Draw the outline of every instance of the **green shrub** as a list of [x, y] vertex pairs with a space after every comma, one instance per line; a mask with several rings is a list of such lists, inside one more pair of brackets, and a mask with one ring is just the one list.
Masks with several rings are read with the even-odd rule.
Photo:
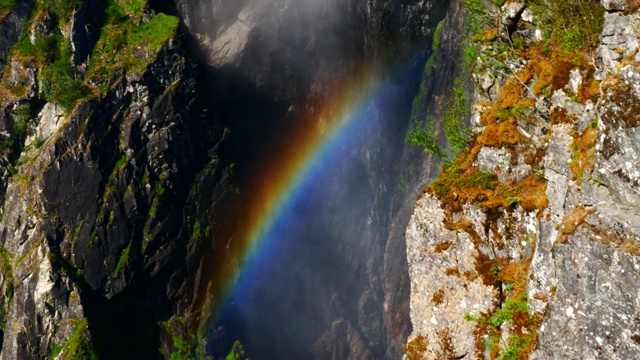
[[231, 350], [227, 355], [224, 360], [247, 360], [249, 359], [246, 355], [244, 348], [241, 342], [239, 341], [235, 341]]
[[442, 122], [445, 135], [452, 149], [459, 151], [465, 148], [469, 140], [470, 130], [465, 127], [465, 121], [470, 112], [466, 105], [466, 92], [465, 85], [461, 78], [459, 77], [454, 80], [453, 93], [449, 98], [445, 106], [445, 110], [441, 122]]
[[31, 107], [29, 103], [25, 103], [18, 106], [15, 111], [15, 120], [13, 125], [13, 129], [14, 133], [20, 137], [25, 137], [28, 126], [29, 121], [33, 116]]
[[48, 0], [46, 1], [41, 1], [40, 8], [50, 11], [57, 15], [59, 19], [68, 20], [74, 10], [78, 10], [82, 5], [82, 0]]
[[26, 57], [31, 56], [35, 56], [36, 52], [35, 48], [26, 34], [23, 34], [19, 42], [15, 44], [13, 49], [20, 55]]
[[461, 0], [464, 5], [467, 14], [469, 32], [475, 33], [491, 23], [491, 16], [482, 1], [483, 0]]
[[408, 135], [406, 141], [411, 143], [415, 146], [420, 146], [424, 148], [424, 153], [433, 155], [436, 159], [441, 160], [445, 159], [445, 155], [441, 149], [438, 144], [438, 138], [434, 128], [434, 124], [432, 122], [428, 124], [426, 130], [422, 129], [422, 124], [420, 121], [415, 127], [409, 130]]
[[58, 66], [52, 66], [42, 70], [41, 74], [42, 80], [42, 90], [44, 98], [48, 101], [57, 101], [67, 113], [72, 110], [78, 100], [86, 97], [88, 93], [81, 82], [73, 77], [70, 73], [70, 70], [66, 70]]

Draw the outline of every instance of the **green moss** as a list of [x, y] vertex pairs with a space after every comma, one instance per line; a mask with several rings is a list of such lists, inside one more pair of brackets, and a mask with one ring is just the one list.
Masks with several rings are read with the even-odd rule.
[[48, 358], [49, 360], [53, 360], [62, 352], [63, 346], [61, 345], [55, 345], [52, 349], [51, 353]]
[[460, 187], [464, 188], [468, 188], [479, 187], [483, 189], [488, 189], [492, 190], [496, 188], [498, 183], [494, 175], [490, 171], [482, 170], [460, 178], [457, 184]]
[[232, 348], [225, 358], [225, 360], [249, 360], [249, 359], [246, 355], [245, 351], [242, 344], [238, 339], [234, 343]]
[[17, 0], [0, 0], [0, 14], [4, 12], [7, 12], [15, 10], [17, 6]]
[[465, 120], [469, 115], [470, 112], [466, 105], [466, 92], [465, 85], [462, 79], [459, 77], [454, 80], [453, 92], [445, 105], [445, 110], [441, 120], [445, 135], [452, 149], [459, 151], [465, 148], [468, 143], [470, 131], [465, 126]]
[[530, 347], [535, 340], [535, 336], [531, 335], [525, 336], [516, 334], [508, 337], [506, 346], [500, 349], [500, 354], [496, 360], [518, 360], [524, 358], [528, 353], [527, 349]]
[[164, 195], [165, 191], [165, 189], [163, 183], [160, 181], [156, 181], [154, 184], [154, 188], [156, 197], [160, 197]]
[[445, 154], [440, 147], [438, 143], [438, 137], [435, 131], [433, 122], [429, 123], [424, 130], [422, 127], [422, 123], [420, 121], [415, 127], [409, 130], [406, 141], [415, 146], [420, 146], [424, 148], [424, 153], [433, 155], [436, 159], [441, 160], [445, 159]]
[[193, 359], [197, 351], [196, 344], [201, 337], [199, 334], [192, 334], [187, 331], [183, 334], [174, 330], [174, 326], [182, 330], [186, 329], [186, 322], [184, 318], [178, 317], [172, 317], [166, 321], [159, 323], [162, 327], [171, 338], [173, 347], [173, 352], [169, 355], [171, 360]]
[[596, 1], [563, 1], [529, 0], [528, 4], [539, 19], [538, 22], [549, 41], [549, 45], [559, 45], [568, 51], [578, 52], [584, 50], [595, 49], [603, 26], [604, 18], [604, 8]]
[[433, 34], [432, 45], [432, 49], [434, 52], [438, 50], [440, 46], [440, 35], [442, 27], [442, 22], [439, 22], [435, 29]]
[[154, 218], [157, 212], [158, 202], [159, 202], [156, 197], [152, 203], [149, 210], [149, 218]]
[[[5, 280], [5, 298], [7, 299], [7, 303], [3, 304], [4, 306], [0, 307], [0, 314], [2, 319], [6, 321], [6, 310], [10, 307], [13, 300], [14, 294], [14, 282], [12, 261], [13, 259], [13, 255], [0, 246], [0, 270]], [[2, 329], [5, 329], [7, 323], [3, 321], [2, 325]]]
[[143, 10], [146, 5], [148, 1], [146, 0], [120, 0], [120, 6], [122, 7], [122, 11], [126, 14], [131, 15], [135, 15], [142, 14]]
[[[475, 316], [468, 313], [464, 315], [466, 320], [476, 322], [480, 331], [488, 336], [488, 343], [484, 345], [489, 349], [498, 349], [497, 359], [504, 360], [512, 360], [526, 358], [533, 349], [537, 338], [537, 331], [535, 330], [540, 321], [539, 315], [531, 315], [529, 308], [528, 297], [526, 293], [522, 293], [518, 296], [510, 299], [504, 302], [500, 308], [490, 313], [479, 316]], [[506, 342], [506, 346], [501, 346], [497, 348], [500, 342], [501, 326], [508, 322], [512, 324], [512, 332]]]
[[34, 46], [31, 42], [29, 37], [25, 31], [21, 37], [19, 41], [14, 45], [13, 50], [19, 55], [23, 57], [31, 57], [36, 55], [36, 50]]
[[131, 249], [132, 245], [132, 240], [123, 251], [119, 259], [118, 260], [116, 267], [114, 271], [114, 276], [118, 276], [120, 273], [124, 268], [128, 262]]
[[445, 169], [430, 186], [436, 196], [441, 197], [450, 195], [454, 188], [459, 196], [463, 197], [467, 193], [475, 193], [474, 189], [485, 190], [492, 190], [497, 187], [498, 181], [492, 173], [488, 171], [480, 171], [472, 169], [465, 171], [456, 163], [452, 162], [450, 163], [445, 163]]
[[38, 2], [39, 8], [45, 9], [50, 11], [57, 15], [59, 19], [66, 20], [70, 18], [73, 11], [79, 9], [82, 5], [82, 0], [39, 0]]
[[49, 359], [54, 359], [62, 353], [64, 353], [63, 360], [97, 360], [98, 358], [87, 335], [88, 323], [88, 319], [84, 318], [76, 323], [70, 336], [63, 344], [54, 346], [49, 356]]
[[[72, 50], [68, 39], [61, 34], [59, 28], [59, 24], [56, 24], [53, 34], [45, 37], [39, 37], [35, 39], [35, 44], [31, 44], [29, 38], [24, 33], [22, 38], [14, 48], [17, 53], [23, 56], [33, 56], [40, 67], [39, 79], [41, 80], [41, 95], [45, 100], [58, 102], [62, 106], [65, 111], [70, 112], [73, 108], [78, 100], [89, 96], [87, 89], [77, 77], [74, 73], [71, 63]], [[67, 3], [74, 4], [73, 0]], [[66, 11], [65, 8], [58, 11]], [[72, 11], [76, 5], [71, 7]]]
[[196, 220], [193, 226], [192, 230], [191, 241], [199, 240], [201, 238], [202, 234], [201, 225], [200, 221]]
[[111, 78], [113, 74], [122, 71], [142, 71], [147, 65], [153, 61], [168, 39], [174, 37], [179, 22], [178, 18], [161, 13], [154, 16], [148, 21], [136, 25], [129, 15], [141, 12], [147, 1], [135, 0], [122, 1], [122, 7], [110, 0], [107, 9], [107, 19], [106, 24], [101, 30], [100, 37], [91, 56], [91, 61], [87, 74], [86, 79], [97, 84], [96, 91], [104, 92], [104, 82]]

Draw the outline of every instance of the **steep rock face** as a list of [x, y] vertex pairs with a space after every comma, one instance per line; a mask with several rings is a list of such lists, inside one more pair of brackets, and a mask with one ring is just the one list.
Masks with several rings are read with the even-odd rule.
[[[603, 2], [607, 11], [595, 61], [592, 65], [568, 64], [563, 72], [553, 70], [565, 80], [549, 86], [549, 92], [538, 92], [545, 78], [536, 71], [545, 58], [517, 57], [508, 60], [513, 73], [489, 72], [476, 77], [479, 102], [474, 108], [473, 123], [477, 135], [470, 146], [457, 160], [459, 168], [445, 171], [419, 200], [407, 231], [408, 258], [411, 281], [411, 317], [414, 331], [406, 350], [409, 357], [434, 359], [448, 357], [488, 358], [508, 354], [538, 359], [635, 358], [640, 353], [638, 319], [640, 293], [636, 286], [640, 278], [638, 251], [640, 236], [637, 196], [638, 127], [636, 106], [638, 102], [637, 35], [629, 30], [638, 25], [638, 13], [614, 2]], [[535, 15], [528, 20], [520, 19], [515, 32], [522, 34], [536, 30]], [[495, 111], [497, 104], [521, 109], [522, 113], [505, 115]], [[528, 101], [512, 105], [513, 93]], [[484, 78], [500, 85], [492, 93]], [[525, 37], [532, 45], [537, 40]]]
[[24, 25], [30, 14], [34, 5], [34, 0], [17, 1], [16, 8], [0, 16], [0, 28], [2, 31], [2, 35], [0, 35], [0, 69], [3, 69], [6, 64], [11, 47], [17, 42], [21, 35]]
[[[205, 102], [198, 95], [205, 88], [195, 63], [189, 62], [181, 39], [169, 26], [154, 34], [157, 44], [148, 41], [137, 47], [132, 55], [105, 32], [98, 37], [101, 24], [107, 22], [112, 32], [128, 26], [129, 35], [140, 26], [153, 33], [155, 24], [168, 18], [163, 13], [154, 18], [146, 9], [138, 9], [137, 26], [126, 15], [104, 15], [105, 7], [87, 0], [66, 17], [40, 8], [30, 28], [22, 30], [16, 22], [16, 33], [25, 32], [3, 81], [2, 125], [5, 144], [2, 155], [6, 191], [0, 228], [2, 305], [3, 339], [0, 359], [51, 358], [154, 358], [176, 356], [195, 356], [195, 341], [191, 334], [198, 328], [204, 291], [198, 277], [206, 247], [202, 240], [213, 232], [213, 209], [224, 193], [225, 170], [217, 158], [215, 147], [222, 138], [222, 128], [206, 116]], [[52, 65], [23, 49], [41, 45], [42, 37], [69, 47], [71, 54], [50, 56], [68, 56], [67, 68]], [[53, 76], [56, 82], [69, 81], [67, 70], [80, 82], [65, 85], [65, 93], [83, 88], [82, 99], [62, 103], [63, 94], [54, 92], [46, 76]], [[123, 61], [111, 66], [92, 53], [95, 46], [114, 47], [109, 55]], [[94, 76], [99, 66], [111, 67], [107, 79]], [[177, 345], [182, 338], [189, 339], [182, 348]]]

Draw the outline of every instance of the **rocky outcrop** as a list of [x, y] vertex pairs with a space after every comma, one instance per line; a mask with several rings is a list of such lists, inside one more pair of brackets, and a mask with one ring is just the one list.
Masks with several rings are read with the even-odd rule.
[[[592, 64], [570, 64], [553, 72], [565, 80], [550, 85], [547, 93], [538, 91], [544, 78], [536, 69], [544, 67], [544, 56], [534, 58], [527, 55], [509, 59], [510, 73], [492, 74], [499, 82], [499, 90], [489, 95], [479, 86], [478, 93], [493, 101], [476, 104], [474, 115], [477, 137], [456, 161], [458, 168], [445, 170], [418, 202], [407, 231], [408, 257], [411, 281], [411, 314], [414, 331], [406, 350], [410, 358], [485, 358], [505, 355], [539, 359], [634, 358], [640, 354], [640, 335], [638, 298], [640, 227], [637, 185], [638, 136], [637, 105], [639, 100], [636, 50], [639, 38], [627, 30], [639, 25], [637, 12], [612, 11], [604, 14], [604, 26], [597, 51], [598, 56]], [[603, 2], [607, 10], [628, 10], [613, 2]], [[505, 105], [511, 114], [500, 113], [500, 107]], [[556, 67], [565, 60], [556, 56]]]
[[[129, 358], [192, 357], [196, 352], [196, 333], [208, 315], [202, 308], [207, 293], [199, 276], [208, 247], [202, 240], [212, 234], [215, 218], [213, 210], [225, 193], [226, 170], [215, 151], [223, 136], [223, 128], [206, 116], [206, 100], [198, 94], [207, 91], [196, 64], [189, 61], [183, 38], [170, 29], [154, 29], [152, 21], [168, 21], [163, 13], [158, 20], [146, 9], [138, 9], [145, 19], [137, 17], [138, 26], [126, 18], [107, 18], [104, 7], [87, 0], [63, 18], [62, 10], [54, 15], [39, 7], [37, 20], [26, 31], [17, 22], [13, 31], [23, 34], [20, 48], [14, 50], [1, 87], [8, 95], [2, 104], [4, 193], [0, 231], [0, 277], [3, 339], [0, 359]], [[139, 25], [154, 33], [157, 49], [145, 42], [131, 55], [118, 41], [99, 29], [100, 22], [110, 21], [109, 29], [131, 35]], [[87, 60], [96, 44], [113, 49], [109, 56], [126, 61], [111, 66], [110, 78], [95, 77], [96, 68], [114, 64]], [[52, 58], [36, 61], [43, 39], [69, 47], [70, 54], [50, 52]], [[59, 101], [65, 94], [55, 92], [46, 77], [65, 84], [65, 92], [78, 91], [79, 98], [66, 102]], [[28, 53], [31, 45], [37, 52]]]

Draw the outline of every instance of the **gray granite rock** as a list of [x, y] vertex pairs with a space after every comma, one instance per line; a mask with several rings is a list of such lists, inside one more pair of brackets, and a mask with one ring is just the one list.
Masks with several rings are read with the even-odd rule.
[[[443, 283], [436, 267], [449, 259], [465, 259], [482, 255], [488, 258], [530, 259], [526, 282], [529, 310], [542, 318], [538, 331], [537, 344], [529, 359], [634, 359], [640, 357], [640, 208], [640, 95], [640, 81], [637, 29], [640, 22], [637, 13], [624, 15], [626, 1], [602, 1], [607, 10], [596, 66], [595, 78], [603, 81], [599, 100], [578, 103], [566, 94], [577, 94], [581, 84], [589, 80], [577, 71], [572, 71], [567, 88], [557, 90], [549, 97], [537, 97], [535, 114], [543, 123], [553, 109], [563, 110], [576, 119], [571, 123], [551, 124], [549, 140], [538, 148], [544, 152], [540, 166], [546, 185], [547, 206], [539, 214], [537, 210], [527, 213], [518, 206], [508, 211], [486, 209], [472, 202], [446, 216], [442, 211], [448, 206], [427, 195], [417, 203], [407, 237], [412, 287], [412, 306], [425, 308], [411, 308], [415, 335], [431, 332], [424, 324], [455, 321], [443, 315], [441, 307], [436, 313], [428, 302], [429, 293], [418, 295], [413, 291], [435, 283]], [[568, 166], [575, 159], [574, 138], [590, 126], [598, 130], [593, 173], [576, 180]], [[501, 164], [511, 162], [512, 155], [503, 149], [482, 147], [477, 156], [476, 165], [495, 174], [501, 182], [507, 183]], [[434, 246], [448, 239], [454, 244], [446, 251], [448, 258], [434, 251]], [[456, 234], [438, 223], [464, 223], [463, 229]], [[461, 336], [452, 338], [453, 344], [466, 344], [469, 335], [461, 329]], [[447, 297], [468, 296], [465, 289], [447, 293]], [[467, 238], [469, 233], [477, 234], [473, 245], [460, 241]], [[469, 358], [486, 358], [486, 354], [475, 353]], [[504, 340], [510, 329], [506, 325], [501, 336]], [[455, 313], [452, 307], [447, 307], [445, 314]], [[535, 239], [533, 247], [526, 239]], [[494, 246], [502, 239], [500, 249]]]

